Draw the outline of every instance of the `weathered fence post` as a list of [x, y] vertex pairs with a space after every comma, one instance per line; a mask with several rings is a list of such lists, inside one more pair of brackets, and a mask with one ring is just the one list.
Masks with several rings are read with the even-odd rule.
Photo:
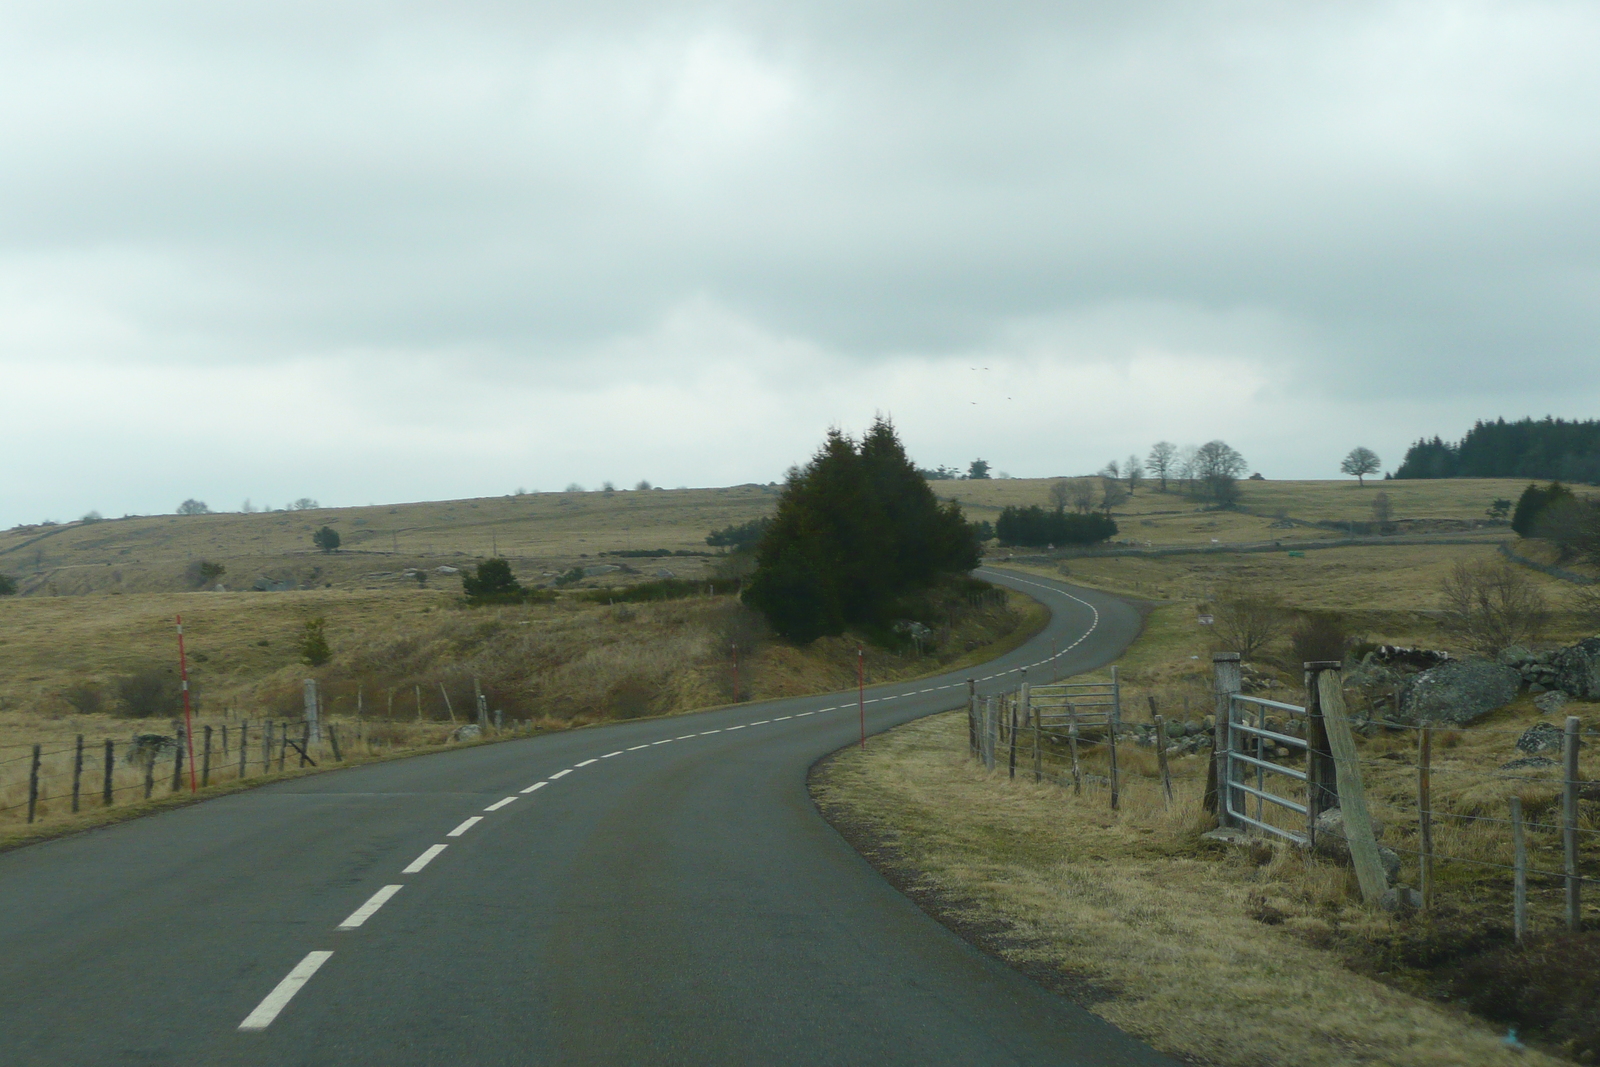
[[1069, 700], [1066, 705], [1069, 718], [1068, 739], [1074, 792], [1074, 796], [1082, 796], [1082, 781], [1081, 766], [1079, 756], [1079, 731], [1077, 723], [1075, 710]]
[[277, 768], [280, 773], [284, 772], [289, 737], [288, 724], [281, 721], [278, 725], [278, 747]]
[[1307, 732], [1307, 788], [1308, 846], [1315, 848], [1317, 819], [1323, 812], [1340, 806], [1338, 773], [1330, 745], [1319, 689], [1318, 679], [1325, 670], [1339, 670], [1343, 664], [1337, 661], [1311, 661], [1303, 663], [1307, 702], [1308, 725]]
[[28, 798], [27, 823], [31, 824], [35, 819], [38, 797], [39, 776], [41, 760], [41, 745], [33, 744], [31, 752]]
[[178, 743], [175, 750], [173, 775], [170, 792], [178, 792], [182, 783], [183, 758], [187, 740], [185, 732], [181, 728], [178, 732]]
[[993, 771], [995, 767], [999, 728], [996, 698], [991, 696], [984, 701], [984, 762], [986, 770]]
[[1424, 722], [1419, 730], [1418, 775], [1419, 839], [1419, 866], [1423, 910], [1431, 909], [1433, 890], [1433, 863], [1434, 855], [1432, 829], [1431, 790], [1431, 769], [1432, 725]]
[[1527, 899], [1527, 857], [1522, 804], [1520, 796], [1512, 795], [1510, 805], [1514, 853], [1514, 885], [1513, 914], [1515, 939], [1519, 944], [1524, 941], [1528, 932]]
[[144, 799], [150, 799], [152, 795], [154, 786], [154, 772], [155, 754], [152, 750], [145, 753], [146, 760], [144, 787]]
[[240, 723], [239, 743], [238, 747], [239, 759], [239, 765], [238, 778], [243, 779], [247, 774], [247, 758], [249, 725], [247, 719]]
[[968, 703], [969, 747], [972, 758], [976, 759], [981, 757], [979, 738], [978, 719], [979, 714], [975, 679], [969, 678], [967, 682], [969, 696]]
[[1335, 761], [1344, 835], [1349, 847], [1364, 900], [1369, 906], [1377, 905], [1388, 888], [1387, 876], [1382, 864], [1373, 832], [1360, 769], [1359, 755], [1345, 708], [1341, 684], [1341, 673], [1337, 666], [1322, 667], [1317, 676], [1317, 690], [1332, 755]]
[[263, 724], [262, 759], [262, 774], [270, 773], [271, 763], [273, 725], [269, 718]]
[[106, 739], [104, 743], [104, 759], [102, 796], [103, 806], [111, 806], [114, 801], [113, 776], [114, 772], [114, 742], [110, 739]]
[[1110, 805], [1112, 811], [1120, 810], [1120, 788], [1117, 743], [1117, 723], [1114, 721], [1109, 724], [1108, 731], [1109, 761], [1110, 791]]
[[1017, 754], [1018, 710], [1018, 700], [1013, 697], [1007, 701], [1010, 705], [1009, 712], [1008, 777], [1013, 780], [1016, 776]]
[[342, 761], [342, 757], [335, 724], [330, 722], [327, 727], [328, 735], [332, 748], [334, 760], [338, 762]]
[[321, 738], [319, 712], [319, 698], [317, 682], [312, 677], [303, 680], [303, 705], [308, 737], [314, 735], [319, 742]]
[[1222, 786], [1231, 770], [1230, 749], [1232, 731], [1229, 727], [1233, 695], [1241, 691], [1240, 657], [1238, 653], [1222, 652], [1213, 655], [1215, 716], [1213, 757], [1207, 768], [1207, 781], [1203, 802], [1204, 810], [1216, 812], [1219, 827], [1231, 826], [1234, 822], [1228, 812], [1228, 801], [1222, 795]]
[[1121, 717], [1120, 683], [1118, 666], [1114, 665], [1110, 668], [1112, 695], [1112, 708], [1111, 715], [1114, 725], [1120, 725]]
[[[1153, 712], [1154, 737], [1158, 766], [1164, 793], [1166, 806], [1170, 808], [1173, 802], [1173, 793], [1167, 751], [1167, 741], [1164, 717]], [[1152, 708], [1154, 708], [1154, 701], [1152, 697]]]
[[209, 779], [211, 764], [211, 757], [213, 734], [213, 727], [208, 724], [203, 727], [203, 739], [201, 785], [205, 786], [209, 785]]
[[228, 725], [225, 721], [221, 726], [220, 733], [221, 754], [225, 760], [229, 753], [229, 729]]
[[1564, 776], [1563, 801], [1563, 833], [1566, 923], [1569, 931], [1578, 932], [1581, 928], [1581, 880], [1578, 863], [1578, 773], [1580, 737], [1580, 720], [1575, 716], [1568, 716], [1565, 721], [1565, 746], [1563, 754]]
[[77, 735], [76, 740], [72, 788], [71, 811], [76, 814], [80, 809], [80, 793], [83, 765], [84, 735]]
[[1023, 701], [1026, 713], [1030, 717], [1032, 729], [1034, 778], [1036, 783], [1042, 782], [1043, 774], [1042, 727], [1039, 715], [1035, 713], [1031, 703], [1031, 692], [1025, 682], [1023, 689]]

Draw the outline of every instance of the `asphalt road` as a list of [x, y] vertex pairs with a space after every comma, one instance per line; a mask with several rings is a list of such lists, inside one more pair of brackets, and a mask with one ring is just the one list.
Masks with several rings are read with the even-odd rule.
[[[291, 781], [0, 855], [0, 1065], [474, 1065], [1169, 1064], [1149, 1048], [967, 945], [886, 884], [819, 816], [805, 788], [808, 767], [858, 736], [855, 693], [761, 703], [661, 720], [626, 723], [392, 762]], [[1113, 597], [1030, 578], [1006, 577], [1053, 608], [1051, 627], [1021, 649], [977, 671], [867, 690], [870, 733], [963, 703], [968, 673], [989, 693], [1014, 685], [1019, 666], [1047, 676], [1053, 638], [1062, 675], [1108, 662], [1138, 633], [1138, 613]]]

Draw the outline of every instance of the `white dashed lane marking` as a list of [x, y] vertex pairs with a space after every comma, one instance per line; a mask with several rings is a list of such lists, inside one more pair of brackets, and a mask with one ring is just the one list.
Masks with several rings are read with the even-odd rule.
[[514, 802], [518, 799], [516, 796], [510, 796], [494, 803], [483, 809], [486, 812], [494, 812]]
[[265, 1030], [282, 1010], [324, 963], [334, 954], [330, 951], [315, 951], [308, 953], [247, 1017], [237, 1028], [242, 1031]]
[[572, 769], [563, 769], [549, 776], [549, 781], [554, 781], [572, 773]]
[[546, 786], [549, 783], [545, 781], [540, 781], [520, 791], [522, 794], [530, 794]]
[[427, 849], [415, 860], [402, 870], [402, 874], [412, 874], [420, 872], [434, 859], [449, 847], [445, 844], [436, 844]]
[[404, 887], [399, 884], [385, 885], [339, 925], [339, 930], [348, 930], [360, 927], [390, 899]]
[[592, 757], [591, 759], [585, 760], [575, 764], [575, 768], [580, 768], [588, 766], [598, 762], [598, 760]]
[[604, 754], [601, 759], [608, 759], [618, 755], [623, 754], [623, 750], [618, 750]]
[[647, 743], [629, 747], [626, 751], [637, 751], [651, 746]]
[[465, 820], [452, 830], [448, 832], [446, 836], [453, 837], [459, 837], [478, 823], [482, 821], [482, 816], [473, 816]]

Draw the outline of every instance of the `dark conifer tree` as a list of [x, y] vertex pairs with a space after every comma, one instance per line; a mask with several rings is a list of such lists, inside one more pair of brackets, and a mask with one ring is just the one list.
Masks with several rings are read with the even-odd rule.
[[756, 567], [742, 595], [745, 602], [763, 613], [778, 635], [802, 643], [841, 632], [849, 625], [883, 626], [898, 599], [947, 575], [964, 573], [979, 563], [976, 535], [954, 503], [941, 504], [906, 455], [890, 423], [880, 417], [859, 444], [835, 429], [806, 467], [791, 470], [776, 513], [756, 550]]

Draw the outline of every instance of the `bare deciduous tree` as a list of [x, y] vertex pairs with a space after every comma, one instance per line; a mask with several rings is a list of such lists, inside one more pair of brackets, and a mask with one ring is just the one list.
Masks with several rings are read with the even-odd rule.
[[1123, 466], [1122, 473], [1127, 485], [1127, 489], [1130, 496], [1143, 481], [1145, 474], [1144, 469], [1137, 455], [1129, 455]]
[[1053, 508], [1058, 512], [1064, 512], [1071, 502], [1071, 491], [1068, 482], [1064, 479], [1057, 479], [1051, 485], [1049, 491], [1049, 500]]
[[1092, 479], [1086, 478], [1077, 478], [1070, 483], [1071, 502], [1075, 511], [1080, 514], [1087, 514], [1094, 509], [1096, 501], [1095, 485]]
[[1274, 596], [1253, 587], [1235, 584], [1224, 589], [1215, 598], [1213, 611], [1216, 634], [1227, 650], [1237, 652], [1247, 659], [1279, 636], [1290, 619], [1289, 614]]
[[1507, 647], [1533, 640], [1541, 633], [1550, 616], [1546, 598], [1524, 570], [1498, 559], [1471, 562], [1458, 562], [1442, 581], [1443, 623], [1446, 630], [1456, 635], [1473, 651], [1491, 655]]
[[1109, 514], [1112, 508], [1125, 502], [1129, 495], [1121, 479], [1116, 477], [1102, 477], [1101, 482], [1100, 506], [1103, 511]]
[[1161, 492], [1166, 492], [1168, 477], [1175, 472], [1178, 447], [1170, 441], [1159, 441], [1151, 447], [1146, 462], [1147, 467], [1152, 477], [1159, 479]]

